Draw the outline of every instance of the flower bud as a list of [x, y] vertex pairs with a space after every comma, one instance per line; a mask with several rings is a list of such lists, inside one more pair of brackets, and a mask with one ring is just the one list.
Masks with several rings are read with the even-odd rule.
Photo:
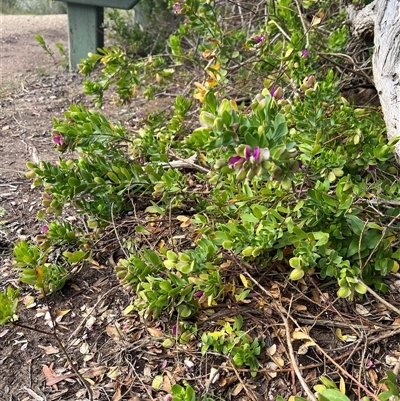
[[312, 87], [316, 82], [315, 77], [313, 75], [309, 75], [303, 80], [303, 84], [307, 89]]
[[215, 116], [209, 112], [203, 111], [200, 113], [199, 119], [203, 126], [205, 126], [211, 128], [213, 127], [215, 119]]
[[270, 92], [271, 97], [276, 98], [274, 99], [279, 100], [283, 98], [284, 92], [282, 87], [274, 87]]
[[219, 170], [224, 167], [228, 164], [226, 160], [220, 159], [221, 160], [217, 160], [214, 165], [214, 169], [218, 171]]
[[291, 271], [290, 276], [289, 275], [290, 280], [296, 281], [302, 279], [304, 276], [304, 272], [301, 268], [297, 268]]
[[216, 119], [215, 117], [214, 123], [214, 127], [215, 127], [217, 131], [222, 131], [224, 126], [224, 124], [222, 118], [218, 117]]
[[236, 176], [236, 179], [239, 181], [241, 181], [245, 179], [247, 174], [247, 169], [248, 171], [247, 167], [243, 166], [242, 166], [240, 170], [238, 172]]

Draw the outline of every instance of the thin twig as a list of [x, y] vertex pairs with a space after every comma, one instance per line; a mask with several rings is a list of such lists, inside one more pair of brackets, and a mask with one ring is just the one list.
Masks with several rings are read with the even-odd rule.
[[91, 309], [89, 313], [84, 317], [78, 326], [70, 336], [67, 341], [70, 342], [70, 340], [78, 334], [82, 327], [86, 322], [97, 307], [102, 300], [111, 292], [115, 290], [120, 287], [120, 285], [116, 285], [106, 292], [105, 292]]
[[387, 301], [378, 294], [367, 285], [360, 279], [359, 278], [360, 283], [361, 283], [365, 286], [368, 293], [370, 294], [389, 309], [394, 312], [400, 316], [400, 310], [392, 304]]
[[270, 297], [277, 311], [280, 315], [283, 321], [286, 333], [286, 340], [290, 358], [292, 366], [301, 385], [308, 397], [312, 401], [317, 401], [317, 399], [305, 381], [302, 375], [295, 357], [291, 339], [290, 327], [289, 326], [288, 321], [283, 312], [284, 311], [287, 315], [287, 311], [283, 307], [283, 306], [278, 304], [272, 295], [262, 286], [246, 271], [246, 274], [254, 284], [255, 284], [265, 293]]
[[254, 395], [252, 391], [248, 388], [240, 376], [240, 375], [237, 369], [234, 365], [234, 364], [230, 362], [230, 367], [232, 368], [236, 375], [239, 381], [246, 393], [249, 398], [254, 401], [257, 401], [257, 399]]

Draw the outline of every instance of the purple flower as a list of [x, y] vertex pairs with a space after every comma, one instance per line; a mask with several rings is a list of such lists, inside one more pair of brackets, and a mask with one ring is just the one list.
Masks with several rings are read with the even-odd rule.
[[[258, 164], [265, 160], [268, 160], [270, 156], [269, 150], [265, 148], [256, 147], [253, 149], [249, 146], [245, 146], [243, 150], [243, 146], [238, 148], [238, 155], [230, 157], [228, 161], [230, 166], [234, 169], [240, 169], [245, 162], [249, 162], [251, 164]], [[243, 153], [243, 156], [240, 155]]]
[[179, 330], [178, 325], [174, 325], [173, 327], [172, 325], [172, 334], [175, 336], [179, 334]]
[[195, 297], [199, 298], [203, 296], [204, 292], [200, 290], [194, 293], [194, 297]]
[[47, 232], [48, 230], [49, 232], [49, 226], [47, 225], [43, 225], [41, 229], [41, 231], [43, 234]]
[[271, 96], [277, 100], [279, 100], [283, 98], [284, 92], [282, 88], [283, 87], [275, 86], [270, 92]]
[[180, 3], [174, 3], [173, 8], [173, 9], [176, 14], [180, 14], [182, 13], [181, 4], [179, 4], [184, 2], [184, 0], [180, 0]]
[[252, 38], [256, 43], [260, 43], [264, 41], [265, 39], [265, 34], [262, 34], [255, 36]]
[[64, 144], [64, 140], [60, 133], [56, 132], [54, 136], [53, 137], [53, 141], [56, 145], [61, 146]]
[[368, 360], [366, 364], [366, 367], [369, 368], [375, 368], [375, 366], [373, 362], [374, 361]]
[[301, 53], [301, 57], [303, 58], [307, 58], [309, 55], [309, 51], [306, 49], [302, 49], [300, 53]]

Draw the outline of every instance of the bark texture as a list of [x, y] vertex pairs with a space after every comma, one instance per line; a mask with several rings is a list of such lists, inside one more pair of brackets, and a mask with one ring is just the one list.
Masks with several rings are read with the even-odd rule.
[[[378, 92], [386, 125], [388, 138], [391, 138], [400, 136], [400, 0], [376, 0], [375, 11], [375, 18], [374, 37], [375, 49], [373, 59], [373, 73], [375, 85]], [[400, 159], [400, 142], [396, 147], [396, 154], [399, 161]]]
[[[355, 17], [350, 15], [350, 19], [354, 29], [354, 34], [367, 40], [373, 35], [375, 49], [373, 57], [373, 77], [376, 89], [378, 93], [386, 125], [388, 138], [400, 137], [400, 0], [375, 0], [358, 13]], [[400, 160], [400, 141], [396, 147], [396, 155], [399, 162]]]

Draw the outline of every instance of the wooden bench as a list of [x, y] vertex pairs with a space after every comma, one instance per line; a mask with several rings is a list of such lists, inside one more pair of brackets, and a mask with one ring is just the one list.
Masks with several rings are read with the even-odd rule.
[[104, 7], [124, 9], [131, 9], [142, 0], [56, 0], [62, 1], [67, 3], [68, 20], [69, 50], [69, 62], [70, 70], [75, 69], [82, 59], [88, 58], [88, 52], [97, 53], [98, 48], [104, 46], [104, 32], [102, 26], [104, 19]]

